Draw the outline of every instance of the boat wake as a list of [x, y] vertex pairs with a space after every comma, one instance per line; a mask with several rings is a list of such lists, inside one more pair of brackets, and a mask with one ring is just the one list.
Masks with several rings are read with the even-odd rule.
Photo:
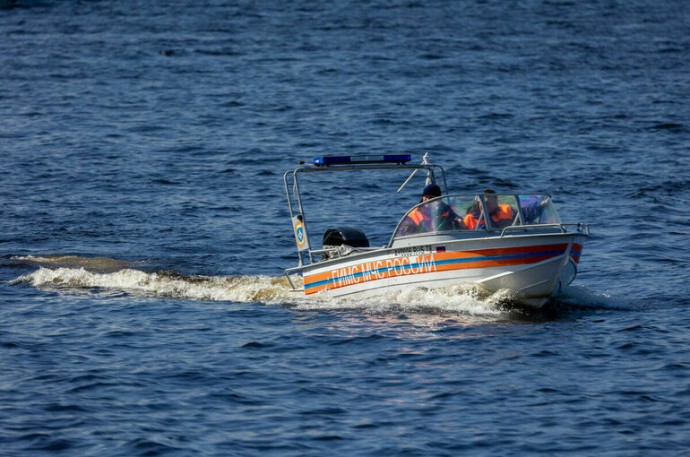
[[109, 272], [98, 272], [90, 271], [83, 267], [76, 268], [62, 267], [55, 268], [41, 267], [36, 271], [19, 277], [10, 283], [14, 284], [25, 283], [38, 288], [48, 288], [73, 291], [98, 289], [108, 291], [118, 291], [133, 295], [163, 297], [182, 299], [222, 301], [279, 303], [288, 299], [290, 295], [288, 282], [285, 278], [261, 276], [244, 276], [224, 277], [202, 276], [185, 276], [170, 272], [147, 272], [130, 268]]
[[106, 292], [117, 292], [138, 296], [163, 297], [178, 299], [243, 302], [257, 302], [266, 304], [287, 306], [300, 310], [311, 310], [366, 309], [375, 312], [405, 311], [430, 312], [451, 312], [481, 315], [501, 313], [495, 305], [501, 296], [482, 297], [477, 290], [454, 288], [436, 290], [414, 289], [367, 300], [360, 298], [356, 299], [325, 297], [306, 297], [299, 292], [292, 292], [286, 278], [265, 276], [186, 276], [168, 272], [147, 272], [130, 268], [107, 272], [90, 271], [83, 267], [76, 268], [66, 267], [39, 267], [37, 270], [14, 279], [11, 284], [27, 284], [33, 287], [57, 290], [72, 293], [101, 291]]
[[[293, 292], [286, 278], [260, 275], [232, 276], [208, 276], [186, 275], [165, 271], [145, 271], [136, 267], [145, 262], [130, 262], [105, 258], [87, 258], [75, 256], [50, 256], [46, 257], [12, 257], [11, 261], [38, 268], [11, 281], [11, 284], [26, 284], [33, 287], [72, 293], [117, 293], [135, 296], [207, 301], [258, 302], [263, 304], [285, 306], [299, 310], [364, 310], [375, 313], [405, 312], [427, 314], [457, 314], [492, 317], [505, 316], [507, 310], [514, 310], [508, 291], [489, 293], [475, 285], [457, 286], [438, 289], [415, 288], [395, 291], [373, 298], [359, 298], [316, 296], [305, 297], [301, 292]], [[565, 302], [566, 306], [585, 301], [593, 307], [606, 307], [605, 298], [588, 296], [582, 289]]]

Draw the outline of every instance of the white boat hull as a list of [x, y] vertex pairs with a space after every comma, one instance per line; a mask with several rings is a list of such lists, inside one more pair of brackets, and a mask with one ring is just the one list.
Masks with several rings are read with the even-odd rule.
[[490, 292], [507, 289], [521, 303], [534, 307], [540, 307], [574, 279], [585, 236], [577, 233], [539, 234], [484, 237], [472, 239], [452, 240], [427, 239], [427, 244], [371, 250], [309, 265], [302, 268], [306, 295], [325, 294], [337, 297], [346, 296], [371, 297], [406, 288], [422, 287], [434, 289], [463, 284], [476, 284]]

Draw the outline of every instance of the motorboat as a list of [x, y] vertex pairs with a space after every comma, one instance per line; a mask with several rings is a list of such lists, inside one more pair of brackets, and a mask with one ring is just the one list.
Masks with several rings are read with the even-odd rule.
[[[411, 288], [435, 289], [468, 284], [477, 285], [491, 294], [505, 289], [513, 302], [536, 308], [540, 308], [574, 280], [585, 240], [591, 235], [587, 224], [566, 224], [561, 221], [550, 195], [542, 193], [499, 193], [489, 190], [467, 195], [447, 193], [446, 173], [442, 166], [429, 162], [427, 154], [421, 163], [414, 165], [410, 154], [321, 156], [284, 174], [284, 183], [298, 255], [298, 266], [285, 269], [285, 274], [293, 290], [312, 296], [326, 295], [336, 297], [366, 298]], [[305, 214], [304, 201], [300, 189], [300, 179], [307, 174], [361, 173], [374, 170], [382, 172], [401, 170], [411, 175], [398, 190], [399, 193], [415, 174], [423, 177], [427, 186], [436, 186], [438, 192], [409, 208], [392, 228], [388, 242], [379, 246], [370, 246], [370, 241], [361, 228], [350, 226], [326, 226], [319, 246], [309, 237], [310, 215]], [[302, 275], [302, 284], [294, 280], [295, 275]]]

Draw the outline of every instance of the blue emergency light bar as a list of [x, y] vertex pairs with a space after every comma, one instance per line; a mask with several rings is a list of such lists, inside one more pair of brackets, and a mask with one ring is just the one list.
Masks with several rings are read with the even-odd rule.
[[393, 155], [365, 155], [343, 156], [324, 156], [318, 157], [313, 160], [313, 164], [319, 167], [323, 166], [340, 165], [363, 164], [383, 164], [388, 163], [403, 164], [412, 160], [411, 154], [395, 154]]

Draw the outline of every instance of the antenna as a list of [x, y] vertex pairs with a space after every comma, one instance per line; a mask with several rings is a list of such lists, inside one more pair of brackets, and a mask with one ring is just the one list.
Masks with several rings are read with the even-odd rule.
[[[410, 181], [416, 174], [420, 170], [416, 168], [398, 189], [396, 193], [400, 193], [403, 189]], [[421, 164], [424, 165], [430, 165], [429, 157], [429, 153], [425, 151]], [[431, 171], [427, 171], [427, 175], [425, 185], [433, 184], [433, 179]]]

